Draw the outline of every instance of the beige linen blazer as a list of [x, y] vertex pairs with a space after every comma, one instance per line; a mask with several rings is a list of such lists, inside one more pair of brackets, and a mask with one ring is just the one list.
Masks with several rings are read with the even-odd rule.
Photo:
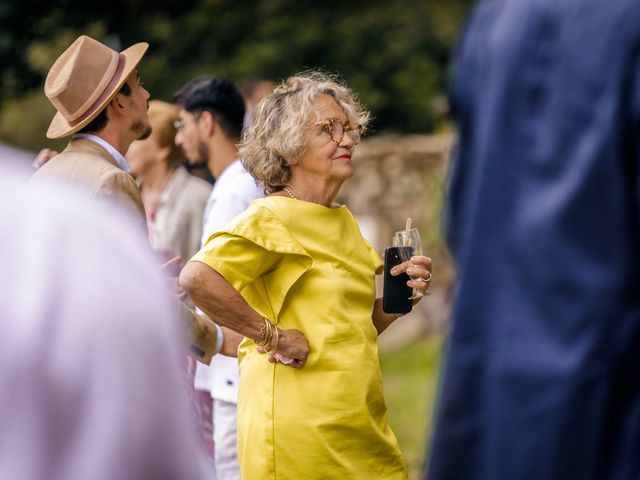
[[[116, 202], [130, 212], [143, 229], [146, 238], [147, 232], [145, 211], [137, 184], [131, 175], [118, 167], [116, 161], [104, 148], [89, 139], [72, 139], [64, 151], [54, 157], [36, 172], [30, 180], [31, 187], [37, 188], [38, 184], [53, 181], [66, 182], [67, 187], [77, 191], [82, 195], [99, 202]], [[184, 304], [180, 302], [181, 315], [186, 324], [191, 342], [191, 350], [198, 360], [206, 364], [210, 363], [216, 343], [216, 331], [211, 320], [195, 313]]]
[[127, 210], [146, 232], [146, 218], [144, 208], [138, 188], [132, 176], [118, 167], [116, 161], [103, 147], [88, 139], [72, 139], [64, 151], [54, 157], [36, 172], [32, 178], [31, 183], [47, 182], [53, 179], [58, 179], [67, 183], [69, 187], [80, 192], [92, 200], [102, 202], [115, 202]]

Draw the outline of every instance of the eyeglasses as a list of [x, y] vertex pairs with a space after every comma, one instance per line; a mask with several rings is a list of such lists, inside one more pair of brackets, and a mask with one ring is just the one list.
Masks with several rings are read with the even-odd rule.
[[348, 123], [344, 123], [337, 119], [333, 118], [317, 124], [323, 126], [322, 130], [329, 135], [331, 140], [338, 145], [342, 142], [345, 133], [350, 137], [354, 144], [358, 144], [360, 140], [362, 132], [362, 128], [360, 125], [352, 126]]
[[[173, 127], [177, 130], [175, 131], [180, 131], [184, 128], [185, 124], [185, 120], [183, 119], [178, 119], [173, 122]], [[202, 110], [197, 111], [192, 113], [195, 122], [196, 121], [197, 121], [201, 115], [202, 114]]]

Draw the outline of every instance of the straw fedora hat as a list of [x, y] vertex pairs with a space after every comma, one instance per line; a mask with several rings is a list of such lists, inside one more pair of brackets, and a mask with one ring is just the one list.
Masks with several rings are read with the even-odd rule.
[[46, 136], [52, 139], [68, 136], [80, 130], [91, 122], [105, 107], [116, 94], [144, 55], [149, 46], [146, 42], [138, 43], [119, 53], [90, 37], [83, 35], [78, 38], [53, 64], [46, 78], [44, 89], [46, 95], [57, 111], [48, 129]]

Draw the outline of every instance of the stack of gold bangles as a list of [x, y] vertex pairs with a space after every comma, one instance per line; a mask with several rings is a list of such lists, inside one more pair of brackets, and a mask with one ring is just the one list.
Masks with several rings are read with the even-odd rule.
[[269, 321], [266, 317], [263, 317], [264, 322], [261, 327], [259, 337], [256, 341], [256, 345], [264, 350], [264, 352], [269, 354], [274, 353], [277, 349], [279, 338], [279, 332], [276, 326]]

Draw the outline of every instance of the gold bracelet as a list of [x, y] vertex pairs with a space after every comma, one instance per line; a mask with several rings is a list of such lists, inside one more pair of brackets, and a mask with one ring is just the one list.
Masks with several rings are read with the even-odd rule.
[[276, 353], [278, 345], [279, 341], [279, 336], [280, 336], [278, 328], [274, 325], [275, 339], [274, 345], [271, 348], [272, 352]]
[[263, 324], [261, 325], [258, 338], [256, 339], [255, 340], [256, 345], [261, 346], [263, 345], [267, 334], [267, 327], [263, 317]]
[[268, 327], [264, 321], [260, 329], [259, 336], [255, 341], [258, 346], [262, 346], [265, 345], [269, 331], [268, 332]]
[[[266, 339], [266, 344], [263, 346], [265, 353], [270, 354], [274, 353], [277, 347], [277, 343], [278, 333], [277, 328], [269, 321], [265, 317], [265, 322], [267, 322], [269, 331], [268, 339]], [[275, 336], [275, 340], [276, 338], [275, 346], [276, 347], [272, 346], [273, 341]]]
[[[262, 347], [265, 353], [269, 354], [275, 351], [277, 348], [279, 337], [279, 333], [277, 327], [270, 322], [266, 317], [263, 317], [264, 322], [260, 329], [259, 338], [255, 341], [257, 346]], [[273, 341], [275, 336], [275, 342]]]

